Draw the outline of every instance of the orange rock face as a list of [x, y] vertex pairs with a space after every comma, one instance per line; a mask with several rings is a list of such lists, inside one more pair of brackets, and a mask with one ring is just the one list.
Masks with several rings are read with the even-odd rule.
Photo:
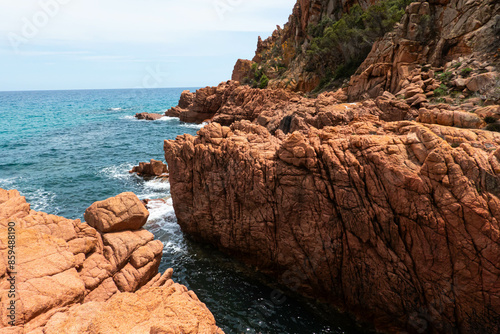
[[207, 125], [196, 137], [185, 135], [165, 143], [165, 157], [171, 169], [171, 192], [178, 220], [184, 231], [197, 239], [210, 243], [275, 276], [283, 283], [305, 295], [319, 297], [376, 325], [387, 332], [430, 333], [498, 333], [500, 326], [500, 134], [404, 121], [390, 123], [367, 120], [318, 129], [313, 127], [285, 134], [278, 130], [274, 136], [265, 128], [247, 121], [237, 122], [228, 127], [215, 123]]
[[251, 68], [251, 67], [254, 62], [249, 60], [238, 59], [233, 70], [232, 77], [231, 79], [234, 81], [243, 82], [245, 78], [248, 78], [250, 74]]
[[284, 104], [295, 94], [281, 90], [259, 89], [254, 89], [247, 86], [241, 86], [237, 81], [228, 81], [220, 84], [216, 87], [208, 87], [197, 90], [194, 94], [186, 91], [182, 93], [178, 106], [171, 109], [166, 112], [166, 116], [172, 116], [179, 117], [181, 121], [192, 123], [201, 123], [208, 120], [212, 120], [224, 124], [230, 124], [235, 121], [246, 119], [253, 120], [258, 117], [260, 113], [270, 107], [280, 103]]
[[[149, 214], [134, 194], [123, 194], [91, 207], [88, 211], [99, 231], [82, 222], [31, 210], [29, 205], [16, 190], [0, 190], [0, 332], [13, 333], [130, 333], [134, 332], [155, 333], [175, 332], [194, 333], [222, 333], [217, 327], [209, 310], [196, 298], [195, 294], [171, 280], [172, 270], [167, 271], [164, 275], [157, 274], [164, 245], [149, 232], [140, 228]], [[14, 270], [10, 267], [9, 260], [8, 226], [10, 222], [15, 222], [15, 251], [16, 261]], [[15, 320], [9, 317], [8, 306], [15, 300]], [[16, 289], [14, 298], [11, 294], [11, 277], [15, 277]], [[131, 222], [131, 217], [139, 217], [140, 224]], [[15, 321], [15, 327], [11, 327], [10, 321]]]

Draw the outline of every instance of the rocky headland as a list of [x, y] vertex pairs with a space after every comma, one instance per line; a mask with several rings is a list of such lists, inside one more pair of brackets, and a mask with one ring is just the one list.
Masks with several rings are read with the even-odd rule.
[[[328, 302], [332, 306], [373, 324], [381, 331], [391, 333], [500, 333], [500, 74], [500, 3], [488, 0], [382, 1], [298, 0], [288, 23], [264, 41], [260, 38], [254, 60], [238, 60], [231, 81], [182, 94], [179, 104], [165, 113], [187, 122], [210, 122], [194, 136], [184, 135], [164, 143], [165, 156], [170, 172], [171, 194], [179, 224], [190, 237], [213, 245], [268, 274], [299, 293]], [[374, 28], [377, 33], [365, 57], [347, 77], [342, 77], [350, 61], [349, 47], [337, 35], [343, 26], [359, 29], [358, 35], [368, 37]], [[390, 14], [399, 21], [388, 31], [372, 27], [373, 20]], [[343, 56], [320, 63], [317, 56], [327, 42]], [[357, 44], [353, 38], [351, 47], [363, 49], [366, 39]], [[327, 66], [336, 75], [323, 75]]]
[[[112, 198], [95, 203], [85, 211], [86, 223], [31, 210], [24, 197], [17, 190], [0, 190], [0, 294], [1, 298], [0, 329], [2, 333], [155, 333], [224, 333], [216, 326], [214, 317], [194, 293], [183, 286], [172, 281], [172, 269], [162, 274], [158, 273], [163, 247], [162, 241], [154, 240], [154, 235], [143, 228], [149, 215], [148, 210], [133, 193], [124, 193]], [[9, 311], [12, 304], [15, 312]]]

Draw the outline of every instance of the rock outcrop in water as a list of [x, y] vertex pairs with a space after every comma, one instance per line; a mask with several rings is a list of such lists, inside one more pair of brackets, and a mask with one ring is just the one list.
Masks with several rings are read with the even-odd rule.
[[168, 177], [168, 169], [166, 164], [161, 161], [151, 159], [149, 163], [144, 162], [140, 162], [138, 166], [134, 166], [128, 173], [136, 173], [140, 176], [151, 177]]
[[[142, 228], [146, 221], [149, 213], [133, 193], [128, 193], [94, 204], [86, 211], [85, 217], [96, 229], [85, 223], [31, 210], [29, 205], [17, 191], [0, 189], [0, 293], [1, 297], [0, 324], [1, 330], [11, 333], [162, 333], [222, 333], [209, 310], [201, 303], [193, 292], [171, 280], [172, 270], [159, 275], [158, 270], [164, 245], [154, 238], [153, 234]], [[7, 242], [9, 227], [15, 221], [15, 247]], [[15, 298], [11, 295], [10, 277], [15, 277]], [[7, 309], [15, 300], [15, 318], [11, 318], [12, 313]], [[14, 254], [16, 258], [14, 269], [9, 257]], [[15, 327], [10, 326], [9, 321], [14, 321]]]
[[134, 117], [140, 120], [154, 121], [157, 120], [161, 119], [164, 115], [155, 113], [150, 113], [145, 112], [141, 113], [137, 113]]
[[179, 117], [181, 121], [192, 123], [201, 123], [207, 120], [211, 120], [224, 124], [230, 124], [235, 121], [242, 120], [253, 120], [257, 118], [262, 111], [272, 108], [274, 104], [280, 103], [284, 106], [295, 94], [282, 90], [267, 90], [253, 89], [247, 86], [240, 85], [239, 82], [231, 81], [219, 84], [217, 87], [208, 87], [200, 89], [193, 93], [185, 90], [182, 94], [178, 106], [170, 109], [166, 112], [166, 116]]

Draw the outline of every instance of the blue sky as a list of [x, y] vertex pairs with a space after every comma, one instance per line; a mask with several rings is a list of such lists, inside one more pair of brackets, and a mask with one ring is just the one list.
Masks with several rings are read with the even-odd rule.
[[0, 91], [14, 90], [91, 89], [124, 88], [191, 87], [214, 85], [230, 78], [234, 64], [238, 58], [251, 59], [254, 54], [258, 36], [265, 38], [271, 34], [278, 24], [282, 25], [286, 22], [296, 0], [192, 0], [185, 2], [168, 0], [0, 0]]

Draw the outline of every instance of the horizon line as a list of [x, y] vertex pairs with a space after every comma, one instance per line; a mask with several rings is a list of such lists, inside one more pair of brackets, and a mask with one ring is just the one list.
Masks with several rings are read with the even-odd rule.
[[79, 88], [71, 89], [73, 88], [67, 89], [40, 89], [18, 90], [0, 90], [0, 93], [24, 92], [42, 92], [65, 91], [80, 91], [103, 90], [145, 90], [168, 89], [181, 89], [185, 88], [187, 89], [192, 88], [200, 89], [198, 88], [209, 87], [208, 86], [188, 86], [168, 87], [164, 87], [146, 88], [142, 87], [130, 88]]

